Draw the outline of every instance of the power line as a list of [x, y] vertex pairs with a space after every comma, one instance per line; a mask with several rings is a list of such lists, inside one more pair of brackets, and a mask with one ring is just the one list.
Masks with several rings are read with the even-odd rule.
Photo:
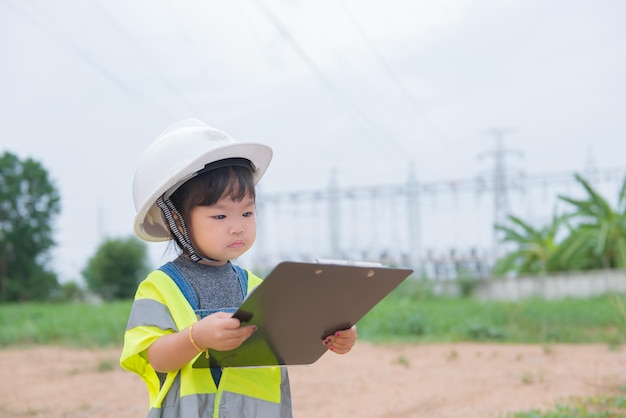
[[[179, 32], [184, 44], [189, 47], [190, 51], [189, 55], [193, 62], [203, 82], [204, 86], [207, 90], [215, 89], [216, 81], [207, 76], [211, 73], [205, 59], [201, 53], [206, 50], [206, 40], [201, 39], [199, 49], [193, 35], [190, 31], [191, 25], [187, 15], [180, 15], [179, 10], [180, 2], [167, 2], [170, 14], [169, 18], [169, 22], [172, 26], [176, 26], [177, 33]], [[217, 42], [222, 42], [221, 37]], [[211, 114], [209, 119], [214, 118]]]
[[[384, 138], [392, 140], [397, 147], [397, 150], [404, 156], [409, 155], [407, 150], [394, 138], [380, 131], [376, 126], [372, 124], [371, 118], [353, 101], [343, 93], [339, 87], [324, 73], [304, 49], [299, 44], [287, 29], [271, 11], [259, 0], [254, 1], [260, 11], [261, 11], [282, 37], [303, 61], [306, 65], [317, 77], [337, 101], [338, 103], [342, 104], [345, 110], [350, 110], [359, 117], [359, 122], [370, 129], [376, 142], [385, 152], [389, 154], [391, 148], [384, 146], [385, 144], [378, 141], [379, 139]], [[390, 155], [395, 159], [397, 155]]]
[[[289, 249], [293, 254], [281, 254], [282, 258], [297, 254], [306, 254], [306, 246], [313, 244], [308, 250], [311, 256], [319, 256], [321, 252], [326, 251], [335, 256], [365, 249], [367, 245], [363, 230], [377, 237], [375, 250], [405, 242], [399, 249], [409, 257], [413, 267], [419, 267], [424, 258], [424, 249], [420, 242], [427, 242], [431, 247], [441, 231], [437, 228], [427, 236], [421, 224], [422, 210], [431, 216], [425, 224], [432, 224], [434, 215], [445, 216], [446, 210], [428, 208], [424, 203], [439, 200], [443, 197], [451, 197], [488, 194], [494, 195], [500, 192], [498, 182], [495, 178], [482, 176], [463, 179], [453, 179], [419, 183], [412, 173], [405, 183], [360, 186], [338, 187], [337, 176], [333, 174], [331, 183], [324, 189], [263, 194], [259, 198], [265, 211], [293, 208], [293, 221], [300, 222], [298, 206], [305, 208], [320, 205], [329, 208], [326, 216], [305, 217], [307, 221], [312, 223], [311, 231], [326, 232], [326, 243], [321, 236], [314, 240], [299, 235], [298, 244]], [[525, 193], [517, 198], [526, 199], [526, 192], [533, 189], [540, 191], [548, 186], [552, 188], [567, 188], [577, 183], [572, 172], [548, 172], [519, 176], [519, 192]], [[468, 225], [462, 230], [455, 230], [453, 242], [461, 242], [470, 235], [473, 242], [469, 245], [477, 249], [481, 240], [470, 227], [480, 226], [486, 234], [492, 232], [495, 215], [486, 210], [469, 207], [470, 198], [458, 199], [463, 205], [462, 212], [477, 211], [481, 218], [471, 220], [476, 224]], [[615, 167], [597, 170], [585, 179], [593, 183], [611, 183], [620, 185], [626, 173], [626, 167]], [[268, 217], [263, 229], [280, 228], [275, 238], [280, 242], [288, 241], [284, 235], [303, 229], [291, 227], [289, 219], [280, 216], [281, 222], [272, 222], [278, 217]], [[367, 227], [363, 228], [349, 224], [360, 220], [354, 214], [353, 206], [361, 208], [360, 215], [366, 214], [368, 205], [372, 209], [368, 219], [361, 219]], [[404, 232], [402, 237], [390, 237], [388, 232], [394, 229], [384, 222], [403, 222], [398, 229]], [[383, 216], [381, 207], [375, 207], [376, 202], [380, 205], [391, 204], [396, 216]], [[496, 247], [498, 242], [490, 242], [490, 260], [497, 258]], [[264, 255], [270, 258], [276, 254], [266, 248]], [[545, 198], [535, 203], [545, 209]], [[352, 231], [358, 231], [359, 235], [345, 239]], [[459, 217], [458, 212], [447, 215], [454, 219]], [[453, 228], [449, 219], [446, 228]], [[398, 205], [404, 199], [405, 205]], [[407, 216], [398, 216], [403, 213]]]
[[92, 0], [94, 5], [96, 5], [101, 14], [112, 28], [113, 28], [126, 44], [133, 50], [136, 55], [143, 60], [170, 90], [187, 108], [193, 114], [201, 115], [194, 106], [181, 91], [178, 87], [142, 49], [133, 41], [125, 30], [121, 26], [102, 5], [99, 0]]
[[418, 115], [423, 119], [435, 135], [440, 139], [447, 141], [441, 133], [438, 128], [418, 101], [405, 85], [381, 52], [376, 47], [364, 29], [360, 24], [346, 5], [344, 1], [340, 0], [338, 3], [351, 22], [357, 32], [374, 56], [389, 78]]
[[[388, 76], [414, 110], [436, 137], [447, 144], [446, 152], [452, 153], [459, 157], [457, 149], [447, 136], [443, 134], [439, 128], [430, 117], [420, 102], [397, 74], [393, 67], [385, 57], [385, 56], [375, 45], [365, 28], [359, 22], [351, 11], [346, 5], [345, 1], [342, 0], [338, 2], [341, 7], [350, 20], [355, 29], [366, 45], [370, 50]], [[443, 92], [440, 84], [431, 76], [427, 76], [427, 82], [437, 90], [439, 94], [449, 101], [452, 100], [449, 94]], [[376, 10], [377, 20], [386, 20], [387, 26], [393, 28], [387, 19], [383, 19], [385, 15], [384, 10]], [[467, 115], [457, 110], [457, 114], [467, 122]], [[376, 2], [370, 5], [375, 6]], [[423, 72], [420, 76], [424, 77]]]
[[98, 62], [66, 32], [57, 24], [55, 24], [53, 19], [40, 8], [36, 7], [44, 23], [38, 20], [9, 0], [4, 1], [17, 14], [28, 23], [52, 38], [59, 44], [71, 51], [82, 60], [98, 72], [107, 80], [138, 103], [143, 111], [154, 121], [162, 126], [164, 120], [168, 120], [172, 118], [159, 106], [152, 102], [136, 91], [132, 89], [112, 72]]

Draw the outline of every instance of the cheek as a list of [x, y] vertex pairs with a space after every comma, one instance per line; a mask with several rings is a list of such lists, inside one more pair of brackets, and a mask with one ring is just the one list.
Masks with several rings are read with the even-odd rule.
[[253, 217], [250, 222], [246, 228], [247, 231], [249, 236], [254, 240], [254, 239], [256, 236], [256, 221]]
[[219, 223], [211, 222], [206, 218], [199, 217], [194, 219], [192, 223], [188, 225], [188, 229], [190, 236], [198, 238], [210, 238], [214, 234], [219, 231]]

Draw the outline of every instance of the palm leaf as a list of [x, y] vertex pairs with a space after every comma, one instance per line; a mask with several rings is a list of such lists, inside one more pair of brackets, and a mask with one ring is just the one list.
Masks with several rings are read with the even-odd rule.
[[513, 215], [509, 215], [509, 219], [515, 224], [522, 228], [530, 237], [540, 238], [541, 234], [534, 228], [517, 217]]
[[615, 250], [616, 267], [622, 269], [626, 269], [626, 238], [622, 235], [616, 240], [615, 245]]
[[598, 213], [599, 215], [610, 216], [613, 211], [606, 199], [604, 199], [580, 174], [575, 174], [576, 179], [581, 183], [591, 198], [591, 203], [599, 209]]
[[585, 216], [590, 216], [592, 217], [596, 215], [594, 211], [594, 206], [592, 202], [585, 200], [578, 200], [570, 198], [566, 196], [559, 195], [558, 198], [564, 201], [573, 205], [578, 209], [578, 213], [569, 214], [569, 218], [582, 215]]
[[583, 187], [586, 191], [590, 199], [584, 200], [573, 199], [566, 196], [559, 195], [558, 198], [577, 207], [579, 212], [577, 215], [597, 217], [600, 218], [610, 216], [612, 210], [608, 202], [598, 193], [595, 190], [581, 175], [575, 173], [575, 178]]
[[499, 241], [506, 242], [525, 242], [526, 238], [513, 229], [509, 227], [502, 225], [497, 224], [493, 227], [499, 231], [504, 232], [504, 237]]
[[576, 180], [580, 183], [587, 192], [590, 197], [601, 197], [589, 183], [586, 179], [583, 178], [580, 174], [576, 173], [574, 175]]
[[595, 247], [595, 254], [601, 254], [605, 253], [606, 249], [608, 249], [610, 245], [609, 241], [610, 239], [609, 235], [610, 231], [610, 224], [605, 222], [600, 225], [600, 227], [597, 235], [597, 239]]
[[584, 252], [585, 249], [588, 248], [589, 244], [594, 241], [593, 238], [594, 232], [591, 230], [586, 230], [577, 230], [565, 240], [561, 244], [555, 255], [555, 257], [562, 266], [572, 265], [572, 259]]

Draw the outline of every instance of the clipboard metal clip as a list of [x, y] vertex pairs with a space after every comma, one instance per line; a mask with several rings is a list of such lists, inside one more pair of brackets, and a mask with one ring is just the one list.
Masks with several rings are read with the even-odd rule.
[[335, 259], [322, 259], [318, 258], [315, 263], [322, 264], [345, 265], [351, 266], [364, 267], [384, 267], [381, 263], [376, 262], [358, 261], [347, 260]]

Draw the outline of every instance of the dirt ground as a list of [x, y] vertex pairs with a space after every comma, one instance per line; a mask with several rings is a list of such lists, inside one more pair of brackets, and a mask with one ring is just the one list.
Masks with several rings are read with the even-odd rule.
[[[414, 345], [375, 345], [359, 342], [352, 352], [344, 356], [328, 353], [313, 365], [290, 367], [290, 371], [295, 418], [330, 417], [386, 418], [411, 417], [505, 417], [507, 412], [552, 408], [556, 402], [572, 396], [614, 393], [618, 387], [626, 383], [626, 357], [623, 351], [609, 350], [605, 345], [553, 346], [480, 344]], [[0, 417], [97, 417], [146, 417], [148, 402], [147, 392], [140, 378], [124, 371], [118, 365], [119, 350], [111, 349], [96, 351], [49, 347], [0, 350]]]

